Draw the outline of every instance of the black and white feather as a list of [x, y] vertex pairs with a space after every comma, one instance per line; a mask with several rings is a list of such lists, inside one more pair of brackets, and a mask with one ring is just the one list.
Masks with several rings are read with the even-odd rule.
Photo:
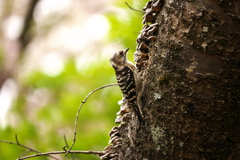
[[138, 93], [141, 89], [141, 81], [139, 77], [138, 76], [137, 70], [135, 66], [132, 62], [128, 61], [127, 60], [127, 53], [129, 49], [129, 48], [123, 51], [119, 51], [117, 52], [111, 57], [110, 62], [113, 68], [115, 69], [117, 81], [123, 94], [123, 96], [132, 107], [133, 110], [138, 117], [140, 122], [143, 122], [143, 118], [141, 110], [139, 106], [138, 105], [138, 97], [137, 95]]

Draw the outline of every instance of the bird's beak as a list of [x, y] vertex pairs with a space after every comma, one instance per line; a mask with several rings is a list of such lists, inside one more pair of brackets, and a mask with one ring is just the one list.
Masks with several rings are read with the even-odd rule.
[[130, 48], [128, 48], [123, 52], [126, 54]]

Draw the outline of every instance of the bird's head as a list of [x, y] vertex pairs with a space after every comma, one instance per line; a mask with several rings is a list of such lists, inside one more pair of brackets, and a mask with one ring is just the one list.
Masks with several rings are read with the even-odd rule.
[[122, 50], [115, 53], [114, 54], [110, 59], [110, 64], [111, 64], [113, 68], [117, 69], [117, 68], [121, 69], [119, 68], [124, 67], [125, 62], [126, 64], [127, 58], [127, 53], [129, 49], [128, 47], [126, 50]]

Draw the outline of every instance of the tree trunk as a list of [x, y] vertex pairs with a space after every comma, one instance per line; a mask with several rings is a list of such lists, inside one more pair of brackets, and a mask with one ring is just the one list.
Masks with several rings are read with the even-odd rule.
[[[240, 1], [228, 0], [173, 0], [157, 1], [155, 0], [145, 7], [144, 23], [152, 24], [157, 23], [158, 27], [154, 28], [155, 25], [145, 26], [138, 39], [138, 49], [135, 54], [135, 60], [140, 73], [143, 78], [144, 87], [141, 99], [143, 113], [145, 117], [145, 124], [137, 131], [136, 126], [137, 120], [136, 116], [127, 120], [126, 124], [116, 127], [118, 131], [117, 135], [121, 140], [121, 144], [113, 149], [119, 159], [144, 159], [149, 160], [174, 159], [213, 160], [211, 159], [228, 160], [234, 160], [239, 159], [240, 155], [240, 61]], [[157, 2], [160, 9], [149, 13], [146, 9], [153, 8]], [[150, 32], [151, 28], [154, 32]]]

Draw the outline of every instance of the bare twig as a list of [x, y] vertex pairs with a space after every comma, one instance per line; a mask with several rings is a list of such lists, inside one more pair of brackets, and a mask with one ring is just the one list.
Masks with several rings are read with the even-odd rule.
[[[55, 159], [57, 160], [59, 159], [52, 156], [54, 154], [65, 154], [67, 151], [67, 150], [63, 151], [54, 151], [50, 152], [42, 153], [41, 152], [26, 146], [21, 144], [18, 139], [17, 136], [18, 135], [15, 135], [16, 143], [14, 142], [4, 140], [0, 140], [0, 142], [16, 145], [24, 148], [29, 150], [30, 151], [36, 152], [37, 153], [32, 155], [19, 158], [16, 160], [22, 160], [31, 158], [41, 156], [47, 156]], [[68, 151], [69, 152], [67, 153], [78, 154], [92, 154], [101, 156], [101, 155], [105, 153], [102, 151]], [[68, 146], [67, 141], [64, 142], [66, 142], [66, 146]], [[64, 139], [66, 139], [65, 137]]]
[[69, 149], [69, 147], [65, 134], [64, 135], [64, 141], [66, 145], [62, 148], [66, 151], [66, 149], [64, 148], [68, 147]]
[[124, 3], [131, 9], [135, 11], [136, 11], [144, 13], [144, 11], [135, 9], [130, 6], [127, 2]]
[[[21, 144], [18, 139], [17, 135], [15, 135], [16, 144], [15, 142], [13, 142], [4, 140], [0, 140], [0, 142], [1, 142], [5, 143], [19, 146], [28, 150], [31, 152], [41, 153], [41, 152], [27, 146]], [[56, 160], [57, 160], [59, 159], [54, 157], [50, 155], [48, 156]]]
[[[42, 153], [41, 152], [26, 146], [21, 144], [18, 139], [17, 136], [18, 135], [15, 135], [16, 143], [14, 142], [4, 140], [0, 140], [0, 142], [7, 143], [7, 144], [11, 144], [19, 146], [29, 150], [30, 151], [35, 152], [38, 154], [34, 154], [32, 155], [19, 158], [16, 160], [22, 160], [31, 158], [41, 156], [47, 156], [55, 159], [57, 160], [59, 160], [51, 155], [56, 154], [65, 154], [67, 151], [67, 150], [63, 151], [54, 151], [50, 152]], [[69, 152], [67, 153], [80, 154], [92, 154], [101, 156], [101, 155], [105, 153], [102, 151], [68, 151]], [[64, 137], [66, 144], [66, 146], [68, 146], [67, 142], [65, 137]]]
[[41, 152], [36, 150], [21, 144], [19, 142], [17, 135], [15, 135], [16, 144], [15, 142], [13, 142], [4, 140], [0, 140], [0, 142], [11, 144], [19, 146], [34, 152], [39, 153]]
[[[52, 151], [54, 152], [39, 153], [32, 155], [19, 158], [16, 160], [22, 160], [31, 158], [41, 156], [48, 156], [54, 154], [63, 154], [67, 152], [65, 151]], [[68, 151], [69, 153], [82, 154], [90, 154], [101, 155], [105, 153], [102, 151]]]
[[20, 144], [18, 140], [17, 134], [15, 134], [15, 139], [17, 144], [19, 145]]
[[[79, 115], [80, 112], [82, 108], [84, 103], [86, 103], [88, 98], [95, 92], [99, 90], [107, 87], [119, 85], [117, 84], [110, 84], [98, 88], [90, 92], [85, 98], [82, 102], [79, 108], [78, 109], [75, 120], [74, 129], [74, 135], [72, 145], [69, 147], [68, 143], [64, 134], [64, 140], [66, 145], [63, 148], [64, 151], [57, 151], [42, 153], [41, 152], [26, 146], [21, 144], [18, 139], [17, 135], [15, 135], [16, 144], [15, 142], [13, 142], [4, 140], [0, 140], [0, 142], [16, 145], [17, 145], [24, 148], [30, 150], [28, 151], [32, 152], [30, 151], [38, 153], [36, 154], [19, 158], [16, 160], [22, 160], [31, 158], [41, 156], [48, 156], [57, 160], [58, 159], [50, 155], [55, 154], [66, 154], [66, 157], [68, 153], [81, 154], [93, 154], [101, 156], [101, 155], [105, 153], [102, 151], [71, 151], [71, 150], [75, 144], [76, 140], [77, 128], [77, 123]], [[68, 148], [68, 150], [65, 149]], [[74, 157], [73, 158], [74, 160]]]
[[[64, 139], [66, 146], [63, 147], [63, 149], [66, 153], [67, 152], [66, 147], [69, 148], [69, 144], [68, 143], [65, 135], [64, 134]], [[75, 160], [75, 158], [73, 154], [71, 154], [72, 160]]]
[[73, 147], [74, 146], [76, 141], [77, 127], [77, 123], [79, 115], [80, 112], [84, 103], [86, 103], [86, 102], [90, 95], [99, 90], [107, 87], [119, 85], [117, 84], [108, 84], [110, 85], [106, 85], [98, 88], [90, 92], [82, 102], [79, 108], [78, 109], [75, 120], [74, 129], [74, 135], [72, 144], [69, 148], [66, 153], [66, 157], [69, 152], [70, 154], [70, 151]]

